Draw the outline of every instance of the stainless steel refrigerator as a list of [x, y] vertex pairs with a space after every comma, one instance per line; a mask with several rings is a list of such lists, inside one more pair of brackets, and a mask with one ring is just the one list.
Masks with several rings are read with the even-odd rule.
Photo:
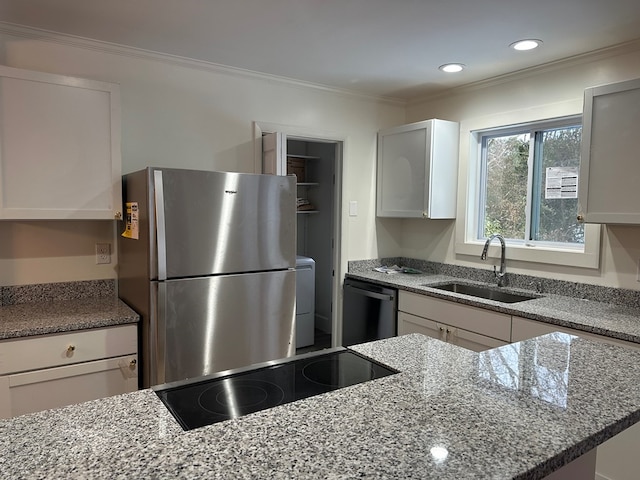
[[119, 238], [119, 297], [141, 315], [139, 344], [143, 387], [195, 377], [293, 355], [295, 351], [295, 312], [296, 186], [294, 177], [158, 168], [149, 168], [123, 176], [123, 189], [127, 210], [124, 232]]

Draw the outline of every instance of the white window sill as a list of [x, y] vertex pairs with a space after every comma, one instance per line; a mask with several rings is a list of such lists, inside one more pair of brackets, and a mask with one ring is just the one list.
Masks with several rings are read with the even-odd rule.
[[[584, 251], [576, 249], [564, 248], [556, 248], [545, 246], [534, 246], [507, 244], [506, 249], [506, 260], [511, 260], [585, 268], [599, 269], [600, 237], [600, 225], [585, 225], [585, 235], [586, 241]], [[462, 242], [455, 242], [455, 253], [462, 255], [480, 256], [485, 242], [473, 241]], [[500, 259], [500, 243], [494, 239], [489, 249], [487, 257]]]

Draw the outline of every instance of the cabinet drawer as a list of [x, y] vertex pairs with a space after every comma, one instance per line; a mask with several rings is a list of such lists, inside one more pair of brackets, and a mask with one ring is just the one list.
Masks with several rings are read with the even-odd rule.
[[113, 327], [34, 337], [4, 341], [0, 342], [0, 374], [6, 374], [72, 364], [106, 358], [132, 354], [137, 352], [137, 325], [125, 325]]
[[444, 323], [451, 326], [462, 328], [466, 330], [509, 342], [511, 338], [511, 316], [496, 312], [423, 295], [400, 291], [398, 309], [411, 314], [428, 318], [434, 321]]
[[9, 393], [10, 417], [48, 409], [55, 408], [129, 392], [135, 391], [138, 385], [137, 370], [137, 355], [127, 356], [94, 361], [85, 363], [23, 373], [7, 376], [9, 380]]
[[604, 343], [622, 346], [630, 349], [640, 350], [640, 345], [635, 343], [582, 331], [580, 330], [568, 328], [515, 316], [512, 317], [512, 342], [517, 342], [554, 332], [561, 332]]

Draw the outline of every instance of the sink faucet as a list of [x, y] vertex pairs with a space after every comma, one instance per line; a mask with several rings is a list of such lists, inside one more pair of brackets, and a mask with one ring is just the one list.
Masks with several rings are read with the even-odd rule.
[[505, 280], [505, 253], [506, 247], [504, 237], [500, 234], [494, 234], [489, 237], [485, 243], [481, 256], [481, 260], [486, 260], [489, 246], [493, 239], [498, 239], [501, 244], [501, 253], [500, 270], [498, 273], [495, 264], [494, 266], [494, 276], [496, 277], [498, 286], [500, 287], [504, 286]]

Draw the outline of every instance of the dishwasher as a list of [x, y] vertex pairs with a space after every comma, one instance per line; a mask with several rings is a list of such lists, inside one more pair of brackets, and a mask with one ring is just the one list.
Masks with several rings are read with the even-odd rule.
[[396, 336], [397, 328], [396, 314], [397, 310], [397, 291], [398, 290], [348, 278], [344, 282], [343, 313], [342, 324], [342, 345], [346, 346]]

